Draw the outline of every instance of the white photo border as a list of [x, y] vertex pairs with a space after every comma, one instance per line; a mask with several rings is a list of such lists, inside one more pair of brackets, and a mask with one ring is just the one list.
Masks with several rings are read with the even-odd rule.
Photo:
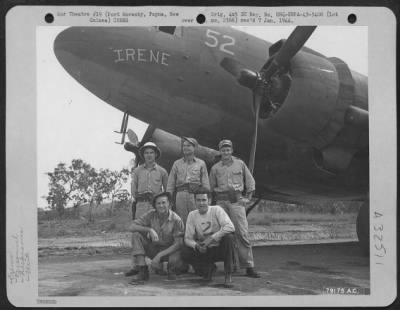
[[[325, 11], [329, 10], [338, 12], [338, 16], [329, 18], [298, 18], [293, 25], [348, 25], [347, 17], [351, 13], [357, 14], [357, 26], [368, 26], [368, 70], [370, 137], [370, 252], [371, 295], [358, 296], [327, 295], [311, 296], [268, 296], [221, 296], [204, 298], [204, 296], [144, 297], [52, 297], [49, 303], [40, 303], [37, 299], [47, 299], [38, 296], [37, 213], [36, 207], [37, 195], [37, 163], [36, 140], [37, 108], [36, 27], [41, 26], [100, 26], [89, 23], [88, 19], [83, 17], [70, 17], [56, 18], [52, 25], [47, 24], [44, 19], [45, 14], [50, 13], [57, 17], [57, 12], [74, 10], [73, 6], [18, 6], [11, 9], [6, 16], [6, 195], [7, 216], [6, 221], [7, 295], [10, 302], [16, 306], [132, 306], [134, 301], [135, 306], [171, 306], [175, 307], [196, 305], [220, 307], [279, 306], [385, 306], [391, 304], [397, 296], [396, 233], [396, 167], [396, 18], [391, 10], [381, 7], [323, 7]], [[182, 16], [194, 17], [201, 13], [208, 17], [211, 11], [243, 11], [245, 7], [172, 7]], [[384, 224], [383, 236], [387, 253], [383, 265], [378, 264], [375, 255], [374, 227]], [[13, 283], [9, 276], [14, 255], [22, 255], [25, 261], [24, 282]], [[123, 26], [168, 25], [182, 25], [181, 18], [170, 18], [163, 20], [134, 20]], [[75, 10], [91, 12], [95, 10], [124, 10], [124, 7], [99, 7], [79, 6]], [[283, 11], [309, 11], [314, 7], [279, 7]], [[19, 247], [23, 241], [23, 254], [15, 252], [15, 239], [20, 240]], [[153, 7], [135, 7], [134, 10], [147, 11], [158, 8]], [[247, 7], [254, 11], [265, 11], [263, 7]], [[195, 18], [192, 24], [185, 23], [184, 26], [197, 26]], [[157, 10], [169, 11], [171, 7], [162, 7]], [[278, 7], [267, 7], [272, 13]], [[380, 213], [381, 217], [373, 216]]]

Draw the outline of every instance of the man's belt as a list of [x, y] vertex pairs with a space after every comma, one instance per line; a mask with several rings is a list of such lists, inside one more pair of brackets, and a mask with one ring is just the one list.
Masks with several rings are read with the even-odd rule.
[[224, 192], [215, 192], [216, 194], [216, 198], [217, 200], [228, 201], [232, 203], [235, 203], [239, 201], [242, 196], [240, 191], [226, 191]]
[[152, 202], [154, 195], [152, 192], [147, 192], [145, 193], [137, 194], [135, 198], [137, 202]]
[[194, 193], [200, 186], [200, 184], [192, 183], [186, 183], [182, 185], [176, 187], [176, 190], [177, 192], [186, 191], [190, 193]]

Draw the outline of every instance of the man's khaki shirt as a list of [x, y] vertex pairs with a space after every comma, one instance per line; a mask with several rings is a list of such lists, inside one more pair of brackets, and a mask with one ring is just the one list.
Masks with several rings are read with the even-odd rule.
[[167, 191], [171, 193], [178, 187], [188, 183], [194, 184], [198, 184], [208, 189], [210, 189], [209, 179], [206, 165], [204, 161], [198, 158], [194, 157], [194, 159], [190, 162], [185, 161], [184, 158], [179, 159], [175, 161], [172, 167], [168, 180]]
[[238, 191], [243, 192], [245, 188], [247, 193], [251, 192], [255, 190], [255, 181], [251, 173], [244, 162], [242, 160], [232, 157], [231, 163], [225, 164], [221, 161], [217, 163], [211, 168], [209, 180], [210, 180], [211, 191], [218, 192], [234, 191]]
[[171, 210], [169, 210], [168, 218], [163, 221], [160, 217], [157, 211], [155, 209], [149, 211], [141, 216], [140, 218], [134, 220], [133, 223], [140, 226], [151, 228], [155, 230], [159, 238], [159, 242], [153, 242], [154, 245], [165, 246], [169, 246], [178, 241], [183, 239], [184, 231], [184, 225], [182, 220], [176, 213]]
[[152, 193], [155, 195], [161, 192], [166, 189], [167, 184], [168, 180], [168, 174], [166, 170], [162, 167], [155, 163], [152, 167], [147, 168], [144, 163], [135, 169], [132, 175], [131, 193], [133, 198], [135, 198], [137, 194]]

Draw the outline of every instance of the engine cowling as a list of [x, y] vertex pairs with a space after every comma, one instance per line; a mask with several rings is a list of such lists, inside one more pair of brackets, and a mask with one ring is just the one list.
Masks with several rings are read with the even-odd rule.
[[367, 77], [350, 70], [345, 62], [337, 58], [326, 58], [319, 54], [301, 51], [292, 59], [288, 70], [283, 74], [290, 75], [290, 88], [282, 88], [285, 92], [283, 100], [275, 111], [266, 121], [270, 129], [290, 138], [315, 148], [316, 152], [315, 163], [323, 169], [335, 172], [346, 169], [356, 153], [365, 151], [368, 146], [368, 96]]

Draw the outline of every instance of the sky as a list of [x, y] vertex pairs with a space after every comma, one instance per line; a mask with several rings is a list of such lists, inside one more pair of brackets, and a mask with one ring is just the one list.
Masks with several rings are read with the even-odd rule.
[[[119, 170], [125, 167], [129, 167], [129, 161], [134, 158], [133, 154], [124, 150], [123, 146], [113, 142], [121, 140], [121, 135], [113, 132], [120, 129], [123, 113], [98, 98], [82, 86], [68, 74], [58, 62], [53, 51], [53, 43], [56, 35], [66, 27], [37, 27], [37, 30], [37, 132], [38, 207], [46, 207], [47, 203], [42, 197], [48, 193], [48, 178], [44, 173], [52, 171], [59, 162], [70, 164], [73, 159], [81, 158], [97, 169], [106, 168], [113, 170]], [[319, 26], [305, 45], [329, 57], [337, 57], [345, 61], [351, 69], [363, 74], [368, 75], [368, 36], [367, 27], [349, 26]], [[295, 27], [289, 26], [275, 27], [248, 26], [236, 28], [272, 43], [289, 36]], [[140, 140], [148, 125], [130, 116], [128, 127], [136, 132]], [[125, 184], [128, 189], [130, 184]]]

